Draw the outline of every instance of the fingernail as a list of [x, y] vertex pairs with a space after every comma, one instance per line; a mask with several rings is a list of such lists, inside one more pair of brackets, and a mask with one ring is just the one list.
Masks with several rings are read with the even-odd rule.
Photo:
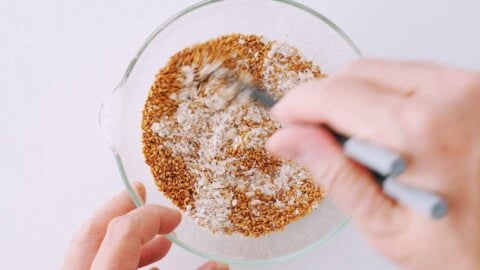
[[182, 211], [181, 213], [178, 209], [170, 208], [166, 208], [173, 213], [175, 213], [175, 215], [177, 215], [180, 220], [181, 221], [183, 217], [182, 215]]
[[177, 209], [172, 208], [168, 207], [164, 207], [166, 210], [173, 214], [177, 215], [181, 218], [182, 217], [182, 213]]
[[135, 189], [137, 192], [137, 193], [143, 201], [145, 204], [146, 196], [146, 190], [144, 184], [140, 182], [135, 182], [134, 185]]
[[229, 266], [224, 264], [219, 263], [218, 262], [214, 268], [214, 270], [229, 270]]
[[[278, 102], [277, 105], [276, 105], [270, 109], [270, 115], [273, 121], [274, 120], [280, 122], [281, 126], [284, 127], [291, 125], [292, 125], [292, 123], [288, 121], [284, 115], [281, 108], [278, 106]], [[279, 102], [280, 104], [280, 101]]]
[[268, 140], [265, 146], [267, 150], [268, 151], [275, 155], [285, 159], [297, 159], [298, 157], [301, 153], [300, 153], [298, 145], [294, 145], [282, 142], [282, 138], [278, 138], [274, 136], [269, 139]]
[[311, 141], [307, 140], [306, 140], [304, 141], [303, 141], [300, 147], [300, 153], [302, 153], [297, 156], [297, 161], [302, 164], [305, 165], [307, 161], [311, 159], [313, 157], [315, 157], [319, 155], [318, 149]]
[[200, 266], [197, 270], [229, 270], [229, 266], [224, 264], [223, 264], [216, 262], [210, 261]]

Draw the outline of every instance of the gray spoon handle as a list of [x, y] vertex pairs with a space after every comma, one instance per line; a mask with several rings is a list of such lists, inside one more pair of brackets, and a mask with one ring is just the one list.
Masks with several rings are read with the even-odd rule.
[[435, 193], [414, 187], [408, 185], [400, 182], [392, 178], [387, 178], [383, 184], [383, 189], [386, 194], [409, 207], [409, 208], [413, 209], [434, 219], [438, 219], [446, 215], [448, 211], [448, 207], [446, 201], [441, 197]]
[[347, 156], [381, 175], [395, 176], [401, 174], [406, 168], [405, 162], [401, 155], [388, 149], [378, 146], [353, 138], [349, 138], [343, 143], [344, 152]]
[[[385, 194], [409, 207], [434, 219], [438, 219], [444, 216], [447, 212], [447, 204], [443, 198], [432, 192], [403, 184], [392, 178], [399, 175], [405, 170], [406, 166], [405, 162], [401, 155], [388, 149], [365, 142], [352, 137], [348, 137], [338, 133], [326, 126], [321, 126], [330, 132], [343, 147], [344, 153], [349, 157], [364, 166], [370, 169], [379, 183], [383, 188]], [[273, 107], [277, 101], [263, 91], [252, 87], [247, 87], [251, 97], [268, 108]]]

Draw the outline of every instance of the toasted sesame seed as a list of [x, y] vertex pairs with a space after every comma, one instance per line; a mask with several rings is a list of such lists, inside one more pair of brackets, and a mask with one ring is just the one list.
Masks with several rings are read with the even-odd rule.
[[285, 92], [299, 83], [312, 79], [325, 77], [318, 66], [307, 60], [297, 49], [282, 42], [270, 41], [255, 35], [230, 34], [188, 47], [176, 53], [158, 73], [151, 87], [144, 107], [142, 123], [143, 137], [143, 153], [159, 190], [177, 206], [191, 216], [199, 225], [208, 228], [212, 233], [239, 234], [250, 237], [256, 237], [282, 229], [288, 224], [310, 213], [324, 196], [322, 190], [316, 186], [306, 171], [291, 161], [280, 160], [268, 154], [264, 147], [266, 141], [280, 126], [263, 107], [255, 103], [228, 94], [228, 84], [222, 75], [227, 71], [234, 71], [239, 78], [246, 79], [278, 98], [282, 97]]

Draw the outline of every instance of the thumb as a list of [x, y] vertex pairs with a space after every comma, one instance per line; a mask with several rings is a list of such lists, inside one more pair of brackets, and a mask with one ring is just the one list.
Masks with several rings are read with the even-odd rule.
[[310, 172], [316, 183], [323, 187], [334, 204], [354, 218], [360, 218], [365, 215], [372, 219], [375, 216], [385, 216], [389, 209], [393, 207], [393, 202], [381, 192], [381, 188], [373, 179], [369, 172], [346, 157], [338, 144], [328, 132], [320, 127], [312, 126], [290, 126], [280, 130], [271, 137], [267, 144], [267, 149], [278, 156], [288, 159], [296, 160], [301, 165], [306, 167]]

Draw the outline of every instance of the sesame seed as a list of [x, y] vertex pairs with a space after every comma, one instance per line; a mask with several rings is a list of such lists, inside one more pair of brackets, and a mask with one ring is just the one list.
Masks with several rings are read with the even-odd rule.
[[156, 186], [178, 207], [189, 215], [200, 225], [214, 233], [229, 234], [238, 234], [250, 237], [256, 237], [282, 229], [290, 223], [310, 213], [323, 198], [323, 191], [314, 184], [309, 174], [292, 161], [280, 160], [268, 154], [264, 147], [267, 139], [280, 128], [280, 123], [271, 118], [267, 110], [246, 97], [236, 96], [236, 89], [225, 79], [225, 74], [232, 72], [240, 79], [260, 87], [276, 98], [280, 98], [291, 88], [304, 81], [325, 78], [319, 67], [308, 60], [295, 48], [285, 43], [273, 41], [254, 35], [231, 34], [203, 42], [184, 49], [173, 55], [165, 66], [158, 72], [151, 87], [144, 107], [142, 123], [143, 139], [143, 151], [146, 162], [150, 167]]

